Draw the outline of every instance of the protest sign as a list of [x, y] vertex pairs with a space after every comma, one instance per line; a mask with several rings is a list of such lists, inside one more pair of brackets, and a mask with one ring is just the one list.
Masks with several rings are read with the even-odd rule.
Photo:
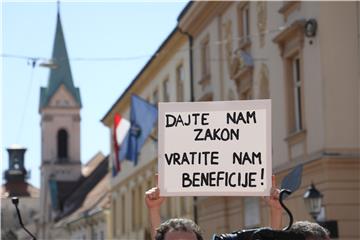
[[263, 196], [270, 195], [272, 167], [271, 156], [271, 100], [246, 100], [242, 101], [159, 103], [158, 130], [158, 166], [160, 191], [162, 196]]

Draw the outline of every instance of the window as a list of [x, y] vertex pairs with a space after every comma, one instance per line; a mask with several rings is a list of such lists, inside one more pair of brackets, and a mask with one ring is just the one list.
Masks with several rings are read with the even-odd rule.
[[286, 93], [287, 98], [286, 99], [287, 105], [288, 127], [288, 131], [289, 137], [296, 133], [298, 133], [304, 130], [303, 111], [303, 103], [302, 96], [303, 92], [302, 81], [302, 76], [301, 72], [302, 72], [300, 53], [295, 54], [285, 58], [285, 70], [287, 74], [285, 79]]
[[93, 227], [92, 229], [91, 227], [92, 235], [91, 239], [98, 239], [97, 234], [95, 227]]
[[261, 64], [260, 73], [260, 85], [259, 98], [262, 99], [266, 99], [270, 98], [269, 87], [269, 70], [266, 64], [264, 63]]
[[[57, 134], [57, 155], [59, 159], [66, 159], [68, 156], [68, 134], [66, 130], [64, 129], [60, 129]], [[59, 161], [62, 162], [62, 160]]]
[[184, 69], [182, 64], [178, 66], [176, 70], [176, 74], [177, 92], [177, 101], [181, 102], [184, 101]]
[[202, 42], [201, 47], [201, 58], [202, 74], [202, 78], [208, 78], [210, 74], [210, 51], [209, 42], [209, 38], [207, 38]]
[[169, 80], [168, 78], [164, 80], [163, 85], [163, 96], [164, 102], [168, 102], [170, 100], [169, 85]]
[[243, 8], [242, 12], [242, 16], [243, 20], [242, 18], [243, 30], [243, 36], [245, 39], [245, 41], [248, 41], [249, 39], [250, 34], [249, 17], [249, 5], [247, 5]]
[[131, 191], [132, 205], [133, 205], [131, 209], [132, 209], [132, 215], [131, 213], [132, 223], [132, 230], [136, 230], [137, 225], [137, 221], [136, 216], [137, 218], [137, 213], [136, 213], [137, 208], [136, 203], [137, 205], [136, 192], [134, 187]]
[[166, 212], [167, 218], [171, 218], [172, 212], [171, 214], [172, 207], [172, 203], [171, 203], [172, 201], [170, 197], [168, 197], [166, 201]]
[[125, 215], [125, 195], [122, 195], [121, 198], [121, 232], [124, 233], [125, 233], [126, 230], [125, 229], [126, 216]]
[[[114, 197], [116, 198], [112, 200], [113, 202], [113, 209], [116, 211], [112, 212], [113, 222], [115, 225], [119, 225], [119, 220], [117, 216], [119, 216], [118, 214], [118, 210], [117, 197]], [[119, 228], [113, 228], [113, 235], [116, 236], [117, 236], [117, 229]]]
[[240, 4], [238, 10], [238, 22], [240, 41], [240, 48], [242, 48], [249, 43], [250, 43], [250, 10], [249, 3], [240, 2]]
[[153, 93], [153, 104], [156, 105], [157, 105], [157, 104], [159, 101], [159, 96], [158, 91], [156, 88]]
[[185, 215], [186, 213], [186, 198], [184, 197], [180, 197], [180, 213], [181, 215]]
[[299, 57], [295, 57], [292, 61], [292, 68], [293, 88], [294, 92], [293, 96], [294, 100], [294, 108], [295, 126], [295, 130], [296, 132], [301, 130], [302, 128], [301, 100], [301, 87], [300, 68], [300, 61]]
[[[304, 36], [303, 32], [304, 26], [304, 21], [298, 20], [282, 31], [272, 40], [279, 45], [280, 50], [280, 54], [283, 60], [284, 66], [284, 82], [286, 93], [286, 104], [287, 120], [288, 136], [285, 140], [289, 143], [291, 159], [295, 159], [295, 155], [300, 156], [298, 151], [300, 147], [292, 149], [293, 146], [299, 144], [305, 140], [305, 132], [304, 111], [303, 96], [304, 92], [303, 83], [303, 68], [302, 64], [303, 60], [303, 56]], [[304, 153], [306, 152], [305, 145], [307, 144], [303, 144], [302, 151]]]
[[201, 78], [199, 82], [202, 88], [202, 90], [205, 90], [206, 88], [210, 83], [210, 71], [211, 73], [210, 66], [210, 51], [209, 40], [209, 36], [208, 36], [203, 40], [202, 41], [200, 45], [201, 47], [201, 57], [200, 55], [201, 63]]
[[137, 223], [138, 229], [140, 229], [142, 224], [142, 217], [143, 213], [142, 209], [143, 211], [142, 205], [143, 207], [143, 202], [140, 200], [145, 199], [142, 196], [142, 190], [141, 186], [138, 186], [137, 191], [137, 207], [136, 205], [137, 211]]

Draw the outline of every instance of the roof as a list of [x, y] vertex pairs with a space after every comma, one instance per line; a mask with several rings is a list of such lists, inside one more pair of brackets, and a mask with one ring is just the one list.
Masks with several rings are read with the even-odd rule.
[[66, 217], [59, 221], [57, 225], [67, 224], [78, 220], [86, 216], [91, 216], [104, 209], [108, 209], [110, 206], [110, 200], [109, 183], [111, 174], [108, 172], [86, 196], [80, 207], [72, 213]]
[[[123, 92], [120, 96], [114, 103], [101, 120], [105, 125], [105, 120], [111, 113], [115, 108], [118, 103], [122, 100], [134, 85], [137, 81], [151, 64], [152, 64], [159, 54], [166, 46], [179, 30], [179, 29], [178, 25], [177, 25], [162, 43], [149, 60], [135, 77], [125, 90]], [[182, 17], [186, 14], [194, 2], [195, 1], [189, 1], [189, 2], [184, 8], [179, 15], [177, 19], [178, 23], [180, 21]]]
[[[91, 161], [90, 165], [94, 165], [92, 171], [86, 176], [81, 177], [78, 182], [72, 183], [68, 182], [74, 186], [71, 190], [69, 194], [67, 194], [65, 198], [60, 198], [62, 207], [61, 211], [56, 218], [57, 221], [71, 214], [82, 206], [87, 197], [93, 190], [104, 178], [108, 173], [108, 167], [109, 157], [103, 157], [100, 162], [98, 159], [99, 155], [96, 155]], [[101, 187], [105, 190], [107, 188]]]
[[183, 9], [180, 13], [177, 19], [178, 23], [182, 18], [187, 12], [190, 8], [191, 6], [194, 2], [195, 1], [189, 1], [188, 3]]
[[81, 103], [80, 92], [79, 88], [75, 87], [73, 82], [69, 60], [66, 48], [64, 36], [60, 16], [58, 12], [57, 19], [57, 23], [53, 48], [52, 59], [56, 66], [50, 70], [50, 74], [47, 87], [41, 87], [40, 92], [40, 104], [39, 109], [46, 107], [52, 97], [61, 85], [64, 85], [65, 87], [73, 97], [79, 106], [81, 108]]
[[82, 175], [85, 177], [89, 176], [99, 164], [100, 162], [104, 160], [105, 156], [101, 153], [103, 152], [99, 152], [96, 154], [83, 166], [82, 171]]
[[23, 197], [31, 197], [38, 198], [39, 196], [40, 190], [32, 185], [26, 182], [22, 181], [16, 181], [14, 182], [8, 182], [2, 185], [1, 188], [1, 193], [0, 191], [1, 198], [14, 197], [12, 196]]
[[170, 40], [175, 34], [178, 30], [177, 25], [162, 43], [156, 51], [149, 60], [140, 71], [128, 86], [123, 92], [120, 96], [114, 103], [104, 116], [101, 121], [104, 122], [108, 115], [110, 114], [117, 104], [117, 103], [121, 101], [126, 94], [128, 92], [129, 92], [132, 87], [145, 71], [156, 58], [161, 50], [163, 49]]

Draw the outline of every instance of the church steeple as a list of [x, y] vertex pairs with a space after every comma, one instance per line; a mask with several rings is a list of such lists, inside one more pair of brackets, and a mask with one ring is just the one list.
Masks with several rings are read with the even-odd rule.
[[[51, 68], [47, 86], [41, 88], [40, 103], [39, 111], [41, 116], [40, 124], [41, 128], [41, 183], [40, 206], [42, 206], [40, 212], [40, 222], [39, 239], [52, 239], [52, 226], [55, 215], [61, 210], [52, 208], [62, 195], [66, 196], [68, 188], [73, 185], [81, 176], [81, 154], [80, 143], [81, 117], [80, 113], [81, 107], [80, 90], [74, 85], [61, 22], [60, 16], [58, 11], [52, 58], [53, 64], [49, 64]], [[56, 201], [52, 202], [53, 193], [58, 193], [58, 197]], [[59, 183], [59, 185], [54, 185], [54, 183]]]
[[61, 85], [64, 85], [66, 89], [72, 96], [79, 107], [81, 107], [81, 101], [79, 88], [75, 87], [73, 82], [69, 60], [66, 48], [64, 36], [61, 21], [59, 11], [57, 17], [57, 22], [54, 43], [52, 55], [52, 59], [53, 63], [51, 69], [47, 87], [42, 87], [40, 94], [40, 110], [48, 105], [51, 98], [57, 91]]

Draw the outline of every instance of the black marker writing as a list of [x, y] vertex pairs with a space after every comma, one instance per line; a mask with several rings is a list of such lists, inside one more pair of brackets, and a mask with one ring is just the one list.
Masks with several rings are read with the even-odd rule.
[[227, 125], [228, 124], [230, 124], [230, 122], [236, 124], [242, 123], [247, 124], [252, 123], [256, 123], [256, 113], [257, 112], [253, 111], [252, 112], [246, 111], [246, 113], [240, 112], [227, 113], [226, 116]]
[[192, 114], [188, 114], [185, 117], [180, 114], [177, 114], [177, 116], [175, 116], [171, 114], [165, 114], [166, 119], [166, 126], [164, 127], [173, 127], [182, 126], [197, 125], [207, 125], [209, 124], [208, 119], [209, 113], [190, 113]]
[[197, 128], [193, 130], [196, 134], [196, 135], [194, 139], [196, 141], [205, 141], [209, 140], [213, 141], [216, 140], [222, 141], [235, 140], [239, 140], [239, 129], [232, 129], [222, 128], [224, 129], [219, 128], [211, 129], [209, 128], [205, 129]]

